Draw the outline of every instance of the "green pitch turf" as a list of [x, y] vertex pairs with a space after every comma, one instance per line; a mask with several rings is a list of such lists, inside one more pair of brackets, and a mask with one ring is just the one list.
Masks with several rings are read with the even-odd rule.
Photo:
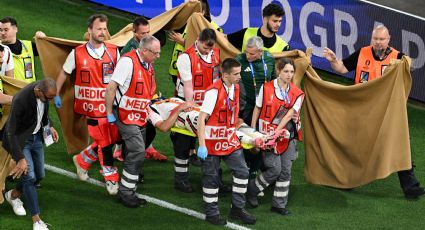
[[[408, 201], [404, 199], [396, 174], [350, 191], [309, 184], [305, 182], [303, 173], [304, 157], [304, 146], [299, 143], [299, 156], [293, 167], [293, 177], [290, 188], [288, 209], [294, 214], [284, 217], [270, 212], [272, 190], [266, 190], [265, 197], [259, 199], [260, 207], [248, 210], [257, 217], [257, 224], [253, 226], [245, 226], [260, 229], [423, 229], [422, 223], [425, 204], [425, 197], [418, 201]], [[51, 229], [212, 229], [215, 227], [201, 220], [151, 204], [141, 208], [133, 209], [126, 208], [117, 202], [116, 197], [109, 196], [104, 188], [82, 182], [48, 171], [39, 193], [42, 219], [51, 224]], [[19, 29], [18, 38], [31, 39], [36, 31], [41, 30], [49, 36], [80, 40], [86, 30], [86, 19], [92, 14], [97, 12], [107, 14], [109, 18], [109, 29], [112, 35], [133, 20], [134, 16], [83, 1], [53, 0], [2, 0], [0, 4], [0, 17], [10, 15], [18, 20]], [[168, 135], [159, 132], [154, 143], [156, 148], [169, 157], [166, 163], [145, 160], [145, 184], [139, 187], [138, 192], [153, 197], [203, 213], [200, 168], [190, 167], [190, 179], [196, 189], [194, 194], [184, 194], [173, 190], [173, 151]], [[409, 105], [408, 110], [411, 139], [412, 157], [417, 165], [416, 174], [418, 179], [425, 183], [425, 144], [423, 140], [425, 133], [425, 109]], [[166, 96], [171, 96], [173, 92], [172, 82], [167, 73], [173, 43], [168, 43], [162, 50], [161, 57], [156, 63], [156, 67], [158, 90]], [[63, 139], [59, 143], [45, 149], [46, 155], [46, 163], [69, 171], [74, 172], [71, 156], [66, 153]], [[31, 229], [31, 217], [16, 217], [9, 204], [5, 203], [0, 206], [0, 229]], [[223, 215], [227, 216], [230, 206], [230, 194], [220, 197], [220, 208]], [[98, 172], [100, 167], [96, 164], [90, 171], [90, 177], [102, 180]], [[61, 132], [55, 110], [51, 109], [50, 114], [54, 121], [59, 132]], [[230, 184], [231, 180], [228, 169], [224, 167], [225, 181]], [[39, 78], [43, 75], [38, 59], [36, 69]], [[8, 183], [8, 188], [12, 187], [13, 183]], [[321, 76], [329, 74], [320, 72]]]

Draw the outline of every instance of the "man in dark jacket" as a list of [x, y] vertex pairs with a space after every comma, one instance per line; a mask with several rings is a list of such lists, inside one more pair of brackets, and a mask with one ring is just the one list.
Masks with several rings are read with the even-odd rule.
[[38, 196], [35, 186], [35, 182], [41, 180], [44, 176], [44, 160], [43, 141], [47, 145], [58, 141], [58, 134], [54, 128], [50, 126], [48, 115], [49, 100], [53, 99], [56, 94], [56, 84], [54, 79], [46, 78], [41, 81], [32, 83], [26, 86], [13, 97], [11, 109], [8, 120], [5, 127], [3, 138], [3, 147], [11, 154], [13, 159], [17, 162], [16, 168], [12, 170], [12, 176], [15, 178], [22, 176], [15, 189], [8, 191], [5, 195], [6, 200], [12, 205], [15, 214], [20, 215], [25, 215], [26, 213], [19, 198], [22, 194], [25, 198], [26, 204], [31, 213], [33, 224], [33, 229], [48, 229], [46, 224], [40, 219], [39, 214]]

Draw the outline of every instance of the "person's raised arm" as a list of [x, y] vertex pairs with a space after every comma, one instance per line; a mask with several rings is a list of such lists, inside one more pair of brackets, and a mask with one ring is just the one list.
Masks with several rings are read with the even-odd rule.
[[348, 72], [349, 72], [342, 61], [343, 60], [338, 60], [334, 52], [328, 48], [326, 47], [325, 47], [323, 52], [323, 56], [330, 62], [331, 66], [332, 69], [336, 72], [340, 74], [344, 74]]

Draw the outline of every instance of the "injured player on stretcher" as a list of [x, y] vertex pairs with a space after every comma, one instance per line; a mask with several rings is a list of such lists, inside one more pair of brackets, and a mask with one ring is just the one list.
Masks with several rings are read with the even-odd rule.
[[[148, 118], [154, 126], [163, 132], [172, 131], [196, 137], [200, 107], [191, 102], [186, 102], [179, 98], [173, 97], [168, 99], [160, 98], [154, 99], [149, 107], [148, 112], [149, 113]], [[285, 129], [281, 130], [271, 135], [262, 134], [246, 124], [239, 118], [236, 133], [241, 143], [244, 148], [251, 148], [256, 147], [262, 149], [267, 149], [274, 148], [279, 140], [285, 139], [289, 139], [290, 133]]]

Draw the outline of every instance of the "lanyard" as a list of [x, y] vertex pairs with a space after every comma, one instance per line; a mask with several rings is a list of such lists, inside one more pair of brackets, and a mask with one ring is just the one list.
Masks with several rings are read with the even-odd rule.
[[24, 43], [25, 42], [20, 41], [27, 54], [29, 53], [27, 48]]
[[283, 98], [283, 99], [285, 102], [286, 103], [290, 104], [290, 99], [287, 91], [285, 90], [284, 92], [282, 89], [279, 85], [278, 83], [278, 87]]
[[[90, 43], [91, 42], [87, 42], [88, 46], [94, 53], [97, 57], [97, 59], [102, 60], [102, 58], [96, 51]], [[105, 51], [113, 64], [115, 67], [115, 63], [111, 55], [108, 51], [105, 45], [103, 43], [104, 49]]]
[[[265, 82], [267, 82], [267, 65], [266, 65], [262, 54], [261, 58], [263, 66], [264, 74]], [[256, 85], [255, 74], [254, 69], [252, 63], [253, 62], [249, 62], [249, 65], [251, 70], [253, 81], [254, 86], [256, 89]]]
[[[228, 87], [226, 91], [226, 87], [225, 89], [226, 93], [226, 97], [227, 101], [226, 99], [228, 109], [230, 110], [228, 111], [233, 111], [231, 110], [230, 101], [229, 92], [227, 91], [230, 91], [230, 87], [229, 89]], [[225, 86], [224, 80], [223, 79], [222, 82], [224, 88]]]
[[147, 69], [149, 69], [149, 64], [143, 61], [143, 60], [140, 56], [138, 49], [136, 51], [137, 57], [138, 55], [139, 60], [144, 68]]
[[[28, 56], [24, 57], [20, 55], [16, 55], [12, 53], [14, 57], [21, 58], [29, 58], [31, 57], [28, 49], [25, 45], [23, 41], [18, 40], [22, 45], [25, 50], [25, 51], [27, 55]], [[22, 55], [22, 50], [21, 53]]]

